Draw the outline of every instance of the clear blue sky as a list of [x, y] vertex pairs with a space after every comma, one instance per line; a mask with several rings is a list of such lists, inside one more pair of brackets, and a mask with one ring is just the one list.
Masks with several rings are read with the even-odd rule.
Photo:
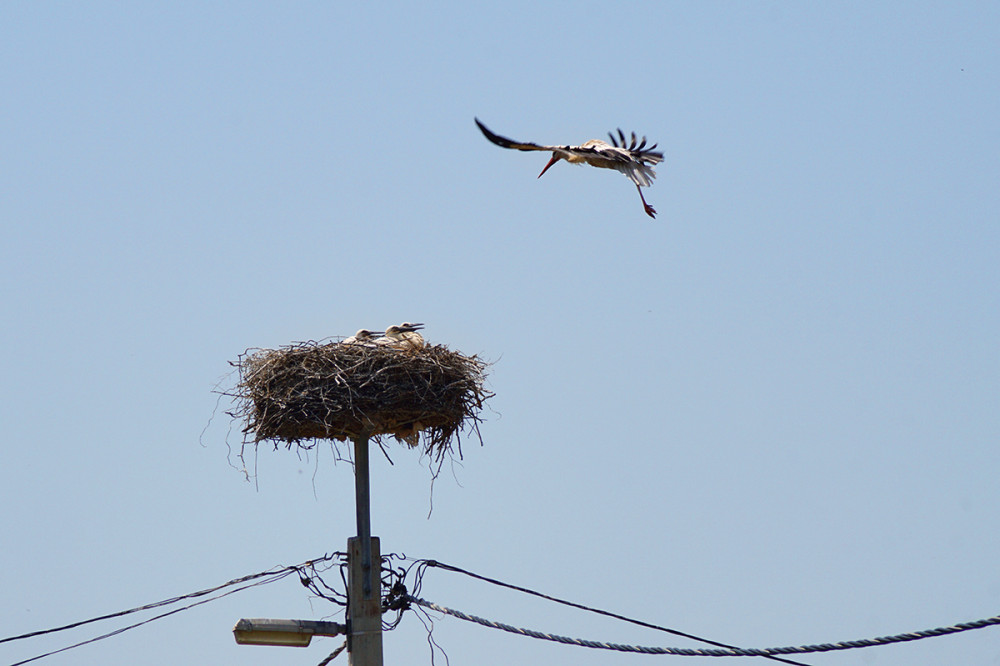
[[[409, 320], [427, 322], [427, 338], [494, 361], [483, 447], [466, 441], [464, 461], [438, 479], [429, 520], [430, 472], [413, 453], [393, 445], [393, 465], [373, 456], [373, 529], [388, 551], [429, 558], [747, 648], [825, 642], [923, 629], [1000, 614], [1000, 53], [1000, 7], [995, 3], [424, 3], [116, 3], [5, 2], [0, 7], [0, 280], [3, 288], [0, 495], [3, 501], [0, 621], [5, 636], [62, 624], [180, 594], [343, 548], [354, 530], [352, 472], [323, 445], [318, 456], [261, 448], [248, 483], [230, 446], [241, 439], [218, 408], [212, 391], [240, 352]], [[332, 609], [292, 580], [243, 593], [39, 664], [316, 663], [340, 643], [331, 638], [302, 651], [236, 646], [229, 631], [238, 617], [325, 617]], [[646, 218], [631, 183], [614, 172], [559, 164], [536, 180], [547, 155], [500, 150], [478, 134], [474, 115], [503, 136], [544, 143], [578, 143], [619, 127], [647, 135], [667, 153], [647, 198], [660, 215]], [[592, 639], [662, 646], [684, 642], [432, 573], [424, 583], [425, 598], [512, 624]], [[679, 657], [637, 657], [552, 645], [443, 618], [433, 634], [455, 665], [692, 663]], [[802, 658], [815, 665], [1000, 663], [1000, 627], [905, 645]], [[424, 628], [411, 615], [385, 641], [386, 664], [430, 664]], [[10, 663], [93, 635], [112, 626], [0, 645], [0, 662]]]

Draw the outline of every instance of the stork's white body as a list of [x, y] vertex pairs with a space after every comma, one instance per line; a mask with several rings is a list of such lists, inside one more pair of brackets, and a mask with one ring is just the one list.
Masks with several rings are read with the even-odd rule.
[[404, 322], [403, 324], [386, 327], [385, 336], [375, 340], [374, 343], [378, 345], [383, 345], [398, 349], [405, 350], [423, 349], [425, 345], [423, 337], [416, 331], [424, 325], [420, 324], [412, 324], [408, 322]]
[[[650, 187], [656, 176], [655, 171], [652, 166], [634, 157], [628, 150], [595, 139], [586, 141], [578, 147], [551, 147], [552, 151], [568, 162], [576, 164], [581, 164], [585, 163], [595, 167], [614, 169], [622, 173], [640, 187]], [[649, 164], [655, 164], [659, 161], [650, 159]]]
[[398, 326], [401, 331], [400, 335], [411, 348], [420, 349], [425, 348], [426, 344], [423, 336], [416, 331], [424, 325], [420, 324], [415, 324], [408, 322], [404, 322]]

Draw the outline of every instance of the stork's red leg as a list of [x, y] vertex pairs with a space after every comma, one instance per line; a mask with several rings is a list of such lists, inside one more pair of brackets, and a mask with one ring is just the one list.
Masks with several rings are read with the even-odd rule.
[[637, 184], [637, 191], [639, 192], [640, 198], [644, 206], [646, 214], [655, 219], [656, 212], [654, 208], [645, 201], [641, 188]]

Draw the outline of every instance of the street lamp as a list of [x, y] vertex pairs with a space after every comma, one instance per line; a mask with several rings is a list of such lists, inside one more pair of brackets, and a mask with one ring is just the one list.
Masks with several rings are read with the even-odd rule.
[[308, 620], [288, 620], [253, 618], [253, 619], [239, 619], [233, 630], [236, 642], [242, 645], [264, 645], [305, 647], [309, 645], [313, 635], [324, 636], [334, 636], [348, 633], [345, 625], [333, 622]]

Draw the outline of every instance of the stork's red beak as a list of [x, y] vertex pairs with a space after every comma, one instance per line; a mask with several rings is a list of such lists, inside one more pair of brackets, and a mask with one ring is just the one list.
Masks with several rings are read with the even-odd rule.
[[554, 164], [562, 158], [558, 154], [554, 154], [550, 160], [540, 173], [538, 177], [539, 178]]

